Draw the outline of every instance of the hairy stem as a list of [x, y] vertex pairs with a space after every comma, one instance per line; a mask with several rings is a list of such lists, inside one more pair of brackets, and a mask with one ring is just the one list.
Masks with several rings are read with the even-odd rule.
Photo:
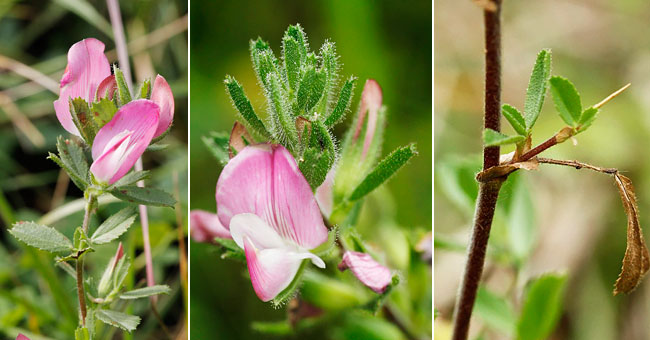
[[[85, 296], [84, 288], [83, 281], [84, 283], [83, 270], [83, 254], [80, 254], [76, 261], [76, 271], [77, 291], [81, 314], [82, 327], [85, 327], [85, 323], [87, 312]], [[92, 205], [94, 198], [90, 193], [87, 198], [82, 226], [83, 230], [87, 235], [89, 226], [92, 207]]]
[[[501, 185], [506, 177], [480, 183], [473, 228], [468, 252], [468, 256], [455, 310], [453, 340], [466, 340], [468, 335], [470, 320], [484, 264], [488, 240], [497, 200]], [[500, 132], [501, 59], [500, 55], [501, 43], [501, 27], [500, 23], [501, 5], [501, 0], [494, 0], [494, 8], [484, 8], [485, 48], [486, 53], [485, 86], [485, 102], [484, 127]], [[483, 170], [499, 165], [500, 148], [496, 147], [485, 147], [483, 153]]]

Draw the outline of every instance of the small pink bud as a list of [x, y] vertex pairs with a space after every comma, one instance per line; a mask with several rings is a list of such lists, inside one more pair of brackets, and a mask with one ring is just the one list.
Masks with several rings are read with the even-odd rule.
[[232, 239], [229, 230], [222, 225], [217, 215], [203, 210], [192, 210], [190, 213], [190, 235], [196, 242], [212, 242], [216, 238], [223, 238]]
[[338, 269], [342, 271], [350, 269], [355, 276], [365, 285], [377, 293], [383, 293], [387, 287], [391, 282], [392, 277], [389, 269], [375, 261], [369, 254], [351, 251], [346, 251], [343, 256], [342, 261], [338, 266]]
[[354, 140], [358, 139], [361, 133], [365, 119], [366, 113], [368, 116], [361, 160], [365, 159], [366, 156], [372, 142], [377, 126], [377, 121], [378, 113], [382, 105], [382, 89], [375, 79], [368, 79], [365, 84], [362, 94], [360, 108], [354, 138]]
[[115, 92], [117, 89], [117, 83], [113, 74], [107, 77], [98, 85], [95, 97], [98, 100], [103, 98], [107, 98], [112, 101]]
[[165, 132], [171, 125], [173, 120], [175, 107], [174, 106], [174, 98], [170, 87], [165, 78], [158, 74], [153, 85], [151, 96], [151, 100], [160, 107], [160, 119], [155, 133], [154, 138], [159, 136]]

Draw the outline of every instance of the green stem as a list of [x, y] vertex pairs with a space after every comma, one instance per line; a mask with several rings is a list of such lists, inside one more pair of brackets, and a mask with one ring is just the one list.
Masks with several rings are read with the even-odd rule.
[[[83, 275], [83, 254], [79, 256], [76, 262], [76, 272], [77, 290], [79, 303], [80, 307], [81, 315], [82, 326], [85, 327], [85, 323], [87, 312], [85, 297], [84, 287], [83, 282], [84, 282]], [[89, 226], [93, 200], [94, 198], [92, 194], [87, 194], [87, 201], [85, 207], [84, 217], [82, 227], [83, 230], [87, 235]]]

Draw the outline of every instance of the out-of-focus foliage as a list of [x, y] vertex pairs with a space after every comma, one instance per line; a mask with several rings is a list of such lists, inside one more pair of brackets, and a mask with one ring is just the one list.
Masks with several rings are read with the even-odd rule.
[[[274, 51], [281, 51], [280, 39], [288, 25], [300, 23], [308, 34], [312, 50], [328, 39], [335, 42], [343, 75], [353, 74], [359, 78], [354, 94], [351, 117], [356, 113], [363, 82], [368, 78], [375, 78], [383, 88], [383, 103], [389, 108], [383, 148], [386, 152], [411, 142], [417, 142], [419, 154], [382, 188], [369, 195], [362, 210], [358, 227], [363, 236], [386, 255], [386, 263], [392, 269], [398, 269], [402, 276], [401, 285], [390, 294], [390, 311], [380, 311], [382, 318], [345, 310], [368, 299], [372, 292], [360, 286], [349, 285], [348, 273], [337, 273], [336, 268], [327, 268], [328, 276], [307, 274], [300, 292], [328, 314], [314, 322], [305, 317], [293, 331], [286, 322], [288, 310], [296, 312], [291, 305], [275, 311], [255, 296], [245, 269], [240, 263], [221, 259], [215, 245], [192, 243], [190, 253], [192, 271], [191, 302], [191, 334], [193, 339], [233, 339], [307, 337], [315, 339], [399, 339], [405, 333], [394, 324], [400, 324], [425, 335], [431, 324], [431, 271], [414, 247], [431, 226], [431, 152], [430, 4], [425, 1], [411, 7], [396, 3], [342, 2], [327, 1], [268, 3], [252, 1], [226, 2], [192, 1], [192, 68], [191, 175], [192, 208], [215, 211], [215, 187], [221, 166], [201, 140], [212, 131], [229, 131], [237, 116], [222, 82], [226, 74], [234, 75], [244, 88], [256, 112], [264, 112], [267, 105], [251, 65], [247, 41], [260, 37], [269, 42]], [[340, 141], [351, 120], [347, 119], [333, 130]], [[399, 322], [387, 322], [390, 312]]]
[[[502, 191], [488, 249], [483, 291], [477, 302], [477, 314], [472, 323], [471, 338], [497, 339], [507, 334], [522, 338], [548, 338], [548, 331], [539, 327], [541, 320], [529, 323], [496, 316], [498, 312], [512, 307], [515, 319], [524, 319], [530, 308], [550, 319], [553, 339], [648, 339], [650, 329], [646, 321], [650, 313], [649, 284], [643, 283], [629, 296], [612, 297], [611, 291], [625, 253], [626, 217], [611, 179], [606, 175], [541, 164], [538, 171], [526, 172], [509, 179]], [[603, 1], [577, 1], [569, 2], [540, 1], [536, 2], [503, 2], [502, 101], [518, 108], [525, 107], [524, 96], [535, 54], [545, 47], [553, 50], [553, 75], [563, 74], [579, 89], [582, 108], [588, 108], [628, 82], [633, 83], [630, 88], [602, 109], [594, 123], [577, 137], [578, 144], [563, 143], [540, 155], [558, 159], [575, 159], [600, 166], [617, 168], [634, 181], [642, 227], [647, 225], [650, 191], [650, 164], [644, 155], [650, 131], [647, 92], [650, 87], [650, 60], [645, 48], [650, 41], [645, 33], [650, 6], [642, 1], [609, 2]], [[437, 2], [435, 10], [435, 176], [435, 285], [436, 307], [440, 312], [435, 328], [437, 334], [447, 334], [464, 261], [477, 187], [474, 176], [480, 169], [480, 153], [482, 148], [483, 82], [483, 43], [481, 10], [471, 2]], [[530, 283], [544, 273], [560, 271], [567, 275], [559, 305], [532, 308], [525, 301], [534, 284]], [[564, 122], [558, 115], [549, 91], [533, 134], [533, 146], [553, 135]], [[502, 129], [505, 134], [517, 134], [503, 119]], [[501, 153], [513, 151], [513, 146], [504, 146]], [[560, 308], [559, 317], [551, 315], [553, 308]]]
[[[0, 338], [14, 338], [20, 331], [33, 339], [69, 339], [76, 327], [78, 306], [74, 280], [66, 271], [54, 266], [54, 255], [26, 246], [8, 234], [7, 229], [16, 220], [34, 220], [55, 228], [71, 240], [83, 217], [82, 192], [62, 174], [55, 163], [47, 159], [47, 152], [56, 150], [57, 135], [68, 135], [56, 119], [52, 102], [58, 98], [58, 84], [67, 62], [66, 53], [72, 44], [84, 38], [94, 37], [104, 42], [110, 62], [116, 62], [116, 54], [105, 1], [60, 0], [52, 1], [4, 1], [0, 6], [0, 163], [0, 217]], [[121, 1], [122, 15], [130, 49], [134, 82], [139, 83], [160, 73], [168, 80], [175, 96], [176, 110], [173, 129], [163, 142], [170, 145], [164, 152], [147, 152], [144, 157], [144, 169], [153, 169], [149, 184], [174, 193], [174, 176], [178, 177], [181, 211], [186, 211], [187, 203], [187, 35], [187, 1], [166, 0], [157, 2], [139, 1]], [[178, 251], [176, 214], [173, 209], [149, 207], [150, 231], [156, 282], [171, 286], [171, 294], [159, 297], [158, 309], [166, 325], [176, 333], [184, 325], [185, 311], [178, 266]], [[128, 312], [143, 318], [138, 330], [131, 334], [108, 327], [99, 327], [99, 334], [105, 339], [158, 339], [164, 336], [146, 298], [135, 301]], [[121, 239], [133, 264], [126, 280], [128, 288], [138, 288], [144, 285], [144, 259], [139, 219]], [[87, 262], [87, 275], [97, 282], [101, 277], [104, 266], [115, 252], [115, 245], [98, 246], [92, 261]], [[126, 205], [115, 201], [104, 201], [91, 224], [91, 230], [96, 229], [99, 223]], [[45, 74], [38, 84], [25, 78], [35, 76], [34, 71]], [[29, 66], [32, 72], [18, 64], [13, 61]]]

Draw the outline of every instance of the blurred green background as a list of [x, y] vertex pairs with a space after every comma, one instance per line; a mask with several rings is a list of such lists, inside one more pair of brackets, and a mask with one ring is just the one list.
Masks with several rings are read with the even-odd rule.
[[[501, 217], [497, 217], [491, 237], [484, 279], [487, 287], [500, 295], [506, 295], [517, 311], [521, 306], [523, 288], [528, 279], [546, 271], [562, 271], [568, 274], [569, 281], [559, 323], [551, 339], [650, 339], [650, 285], [646, 280], [631, 295], [612, 297], [612, 291], [625, 250], [626, 219], [613, 178], [587, 171], [541, 164], [540, 170], [517, 174], [525, 190], [506, 189], [502, 192]], [[569, 141], [546, 152], [541, 156], [562, 159], [574, 159], [601, 166], [618, 168], [634, 182], [640, 206], [641, 225], [648, 229], [650, 205], [650, 160], [647, 156], [647, 147], [650, 136], [650, 37], [647, 33], [650, 4], [646, 1], [503, 1], [502, 101], [522, 109], [528, 78], [537, 54], [543, 47], [553, 50], [552, 74], [568, 77], [580, 91], [584, 108], [594, 104], [630, 81], [633, 86], [603, 108], [598, 119], [588, 131], [578, 136], [576, 146]], [[437, 1], [434, 9], [435, 137], [435, 240], [434, 282], [435, 307], [441, 312], [435, 326], [436, 339], [449, 339], [450, 320], [464, 264], [471, 223], [476, 185], [472, 177], [480, 168], [483, 91], [483, 43], [482, 10], [471, 1]], [[564, 126], [553, 107], [550, 92], [533, 134], [533, 145], [537, 145]], [[472, 338], [482, 334], [485, 339], [502, 339], [504, 334], [493, 329], [490, 315], [482, 314], [473, 319]], [[514, 259], [516, 246], [530, 241], [529, 254], [518, 260]], [[521, 217], [509, 211], [508, 200], [524, 201]], [[503, 132], [513, 132], [503, 119]], [[512, 147], [504, 147], [502, 153], [512, 152]]]
[[[11, 1], [0, 1], [0, 300], [0, 339], [14, 339], [19, 331], [33, 339], [70, 339], [77, 323], [77, 303], [74, 280], [54, 264], [52, 255], [27, 247], [10, 236], [6, 229], [16, 220], [39, 220], [47, 211], [66, 209], [83, 195], [60, 171], [56, 164], [46, 159], [48, 151], [56, 151], [55, 142], [58, 135], [69, 136], [56, 119], [52, 103], [58, 96], [58, 84], [67, 62], [66, 54], [71, 45], [84, 38], [94, 37], [105, 43], [109, 62], [116, 62], [115, 48], [105, 0]], [[165, 152], [148, 152], [143, 157], [145, 169], [154, 169], [148, 184], [174, 193], [174, 175], [178, 177], [181, 207], [183, 215], [187, 208], [187, 0], [163, 0], [159, 1], [121, 1], [121, 10], [131, 57], [132, 73], [136, 84], [159, 73], [167, 79], [174, 93], [176, 109], [173, 130], [162, 142], [170, 146]], [[156, 281], [172, 287], [170, 295], [159, 298], [159, 311], [167, 327], [175, 334], [183, 334], [186, 316], [179, 272], [179, 254], [175, 210], [149, 207], [150, 230]], [[165, 336], [152, 313], [147, 299], [141, 299], [130, 307], [130, 313], [142, 316], [142, 323], [133, 334], [111, 331], [112, 327], [102, 327], [103, 339], [160, 339]], [[121, 237], [126, 253], [134, 260], [129, 279], [129, 286], [141, 286], [144, 282], [144, 257], [142, 253], [142, 235], [139, 220]], [[117, 243], [101, 247], [86, 259], [88, 275], [98, 279], [110, 257], [114, 255]], [[75, 228], [81, 223], [83, 206], [60, 218], [49, 218], [50, 224], [71, 238]], [[112, 203], [101, 207], [91, 224], [92, 228], [125, 205], [121, 203]], [[29, 80], [34, 71], [41, 73], [41, 85]]]
[[[388, 108], [388, 119], [383, 154], [410, 142], [416, 142], [420, 154], [387, 184], [391, 204], [382, 204], [374, 215], [390, 214], [401, 228], [407, 232], [431, 230], [431, 139], [431, 3], [423, 1], [405, 3], [390, 1], [292, 1], [274, 2], [252, 1], [208, 1], [192, 0], [191, 5], [191, 134], [190, 138], [191, 208], [215, 211], [215, 187], [221, 168], [200, 139], [211, 131], [230, 131], [235, 119], [235, 113], [223, 85], [226, 74], [234, 76], [243, 86], [257, 112], [265, 113], [266, 103], [256, 79], [249, 56], [248, 41], [259, 36], [268, 42], [279, 58], [281, 37], [290, 24], [300, 23], [309, 37], [312, 51], [317, 50], [326, 39], [334, 40], [342, 65], [341, 78], [354, 75], [359, 78], [352, 107], [356, 111], [363, 84], [367, 78], [375, 78], [383, 88], [384, 103]], [[215, 246], [191, 242], [190, 252], [191, 274], [191, 339], [262, 339], [264, 335], [254, 332], [250, 325], [252, 321], [276, 321], [285, 318], [286, 310], [276, 310], [256, 298], [249, 280], [242, 275], [247, 270], [241, 264], [220, 259]], [[334, 130], [339, 139], [351, 120], [347, 119]], [[327, 331], [311, 335], [314, 339], [328, 337]], [[373, 236], [372, 219], [368, 219], [366, 230]], [[419, 282], [428, 293], [427, 283]]]

